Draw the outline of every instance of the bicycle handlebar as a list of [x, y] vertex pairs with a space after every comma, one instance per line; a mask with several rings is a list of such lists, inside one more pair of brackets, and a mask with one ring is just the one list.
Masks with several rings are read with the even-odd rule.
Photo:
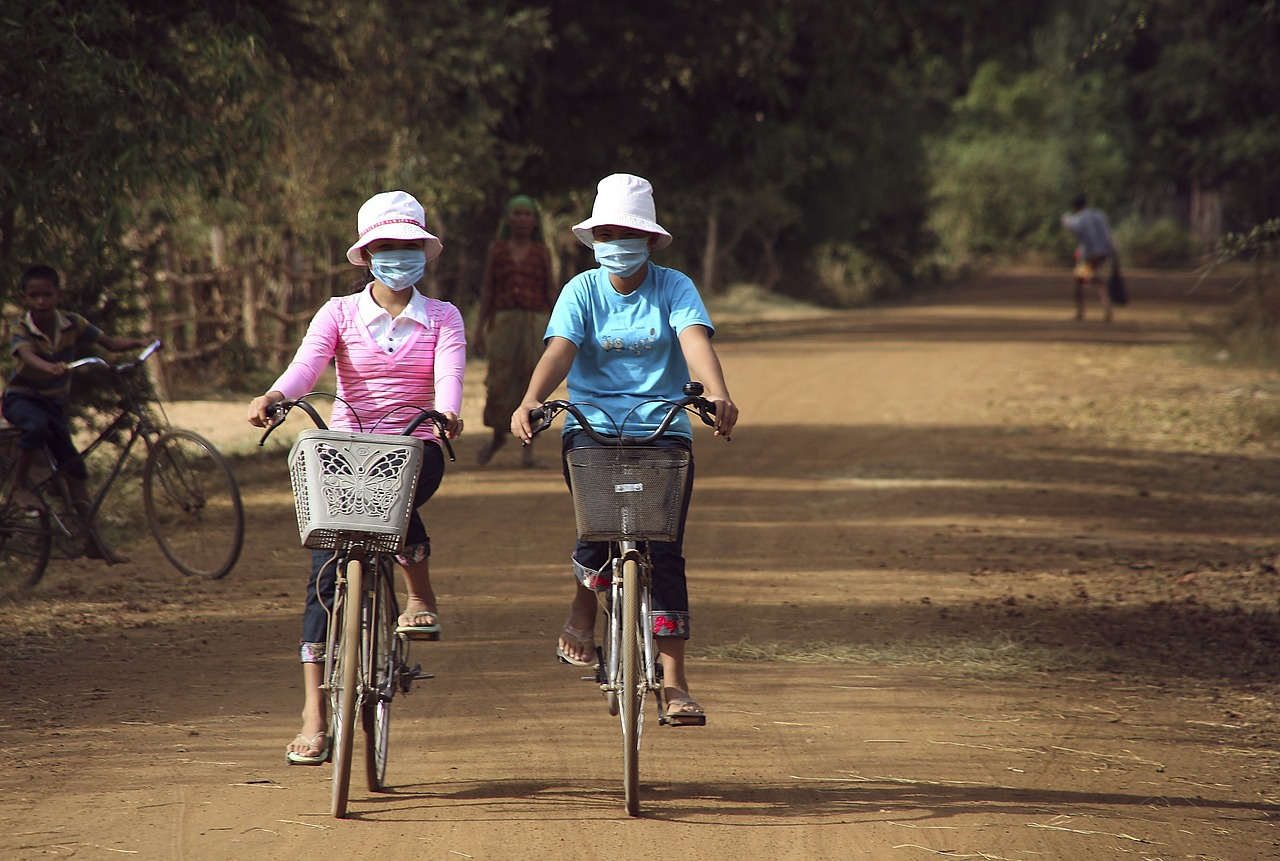
[[99, 365], [110, 368], [115, 371], [120, 372], [135, 366], [145, 361], [161, 347], [163, 342], [159, 339], [155, 339], [133, 360], [114, 365], [99, 357], [85, 357], [68, 363], [68, 368], [75, 369], [91, 365]]
[[[285, 399], [277, 402], [268, 407], [269, 423], [259, 442], [259, 446], [263, 446], [268, 437], [284, 422], [290, 410], [298, 406], [309, 416], [318, 429], [327, 430], [328, 426], [307, 398], [313, 396], [336, 397], [325, 392], [313, 392], [296, 399]], [[410, 409], [415, 410], [415, 415], [398, 434], [409, 437], [422, 423], [432, 421], [436, 427], [439, 438], [444, 444], [451, 462], [456, 462], [456, 456], [446, 433], [447, 417], [439, 411], [416, 407], [403, 406], [395, 410]]]
[[565, 400], [548, 401], [540, 407], [530, 411], [530, 420], [535, 426], [531, 432], [534, 436], [549, 428], [555, 417], [561, 412], [568, 412], [577, 419], [582, 430], [594, 441], [603, 445], [644, 445], [652, 442], [664, 435], [678, 414], [686, 410], [696, 413], [705, 425], [714, 426], [715, 407], [712, 402], [702, 397], [703, 387], [701, 383], [690, 381], [683, 386], [684, 397], [676, 401], [655, 401], [671, 404], [665, 416], [653, 432], [640, 437], [623, 434], [620, 428], [618, 437], [609, 437], [598, 433], [590, 424], [579, 405]]

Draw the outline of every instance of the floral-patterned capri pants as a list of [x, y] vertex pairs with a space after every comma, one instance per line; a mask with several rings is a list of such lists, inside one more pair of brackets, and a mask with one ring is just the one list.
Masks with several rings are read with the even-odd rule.
[[[653, 565], [650, 616], [655, 636], [690, 638], [690, 619], [683, 542], [694, 477], [694, 466], [691, 454], [677, 538], [672, 542], [641, 542], [641, 548], [647, 543]], [[605, 591], [610, 587], [612, 574], [609, 543], [578, 540], [572, 558], [575, 577], [584, 586], [595, 591]], [[571, 449], [600, 445], [581, 430], [573, 430], [563, 437], [562, 454], [566, 455]], [[692, 452], [692, 441], [686, 438], [669, 436], [658, 440], [655, 445], [666, 448], [677, 448]], [[563, 459], [564, 479], [569, 482], [567, 459]]]

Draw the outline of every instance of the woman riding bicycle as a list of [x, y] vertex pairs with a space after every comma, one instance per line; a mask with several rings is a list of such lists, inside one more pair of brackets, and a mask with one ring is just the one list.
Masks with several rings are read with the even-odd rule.
[[[369, 431], [367, 424], [405, 406], [437, 409], [447, 417], [446, 433], [453, 438], [462, 432], [461, 405], [466, 347], [462, 316], [453, 304], [427, 297], [414, 288], [425, 272], [425, 265], [443, 250], [439, 238], [426, 231], [424, 209], [414, 197], [400, 190], [375, 195], [362, 206], [358, 215], [359, 236], [346, 255], [353, 265], [370, 268], [374, 279], [359, 293], [332, 299], [316, 313], [292, 362], [267, 393], [250, 402], [248, 422], [265, 428], [273, 404], [308, 393], [331, 360], [337, 367], [337, 398], [329, 425], [334, 430]], [[328, 759], [329, 743], [322, 685], [328, 606], [334, 590], [335, 565], [330, 551], [313, 551], [301, 646], [305, 693], [302, 730], [285, 752], [293, 764], [318, 764]], [[396, 558], [402, 568], [407, 596], [397, 630], [413, 639], [436, 639], [441, 626], [429, 575], [430, 541], [417, 510], [439, 487], [444, 471], [444, 456], [435, 440], [435, 426], [427, 421], [414, 434], [428, 440], [404, 549]]]
[[[739, 412], [730, 397], [718, 357], [710, 342], [714, 330], [694, 283], [683, 273], [650, 263], [649, 254], [670, 244], [673, 237], [657, 223], [650, 182], [630, 174], [614, 174], [600, 181], [591, 217], [573, 227], [575, 237], [593, 250], [600, 267], [577, 275], [562, 290], [544, 337], [546, 347], [511, 423], [512, 433], [528, 444], [534, 434], [530, 416], [566, 378], [571, 401], [591, 404], [592, 428], [605, 436], [653, 432], [665, 412], [662, 400], [679, 400], [683, 383], [693, 378], [705, 384], [705, 397], [715, 406], [715, 434], [728, 441]], [[654, 566], [652, 623], [662, 665], [668, 717], [702, 717], [703, 709], [690, 695], [685, 670], [685, 646], [691, 631], [683, 551], [687, 496], [676, 542], [649, 542]], [[594, 631], [597, 607], [596, 592], [607, 589], [611, 578], [608, 542], [577, 542], [572, 558], [577, 587], [556, 651], [561, 661], [587, 667], [595, 661]], [[692, 450], [692, 428], [683, 412], [658, 444]], [[562, 451], [595, 444], [571, 418], [565, 422]]]

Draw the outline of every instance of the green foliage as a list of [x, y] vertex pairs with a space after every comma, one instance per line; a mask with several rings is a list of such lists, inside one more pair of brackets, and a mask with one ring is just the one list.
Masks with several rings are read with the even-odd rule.
[[[136, 288], [138, 259], [128, 242], [141, 204], [150, 198], [188, 187], [198, 195], [216, 194], [234, 174], [248, 177], [273, 132], [269, 119], [275, 60], [284, 63], [311, 58], [287, 5], [213, 4], [184, 0], [158, 4], [145, 0], [92, 4], [46, 0], [24, 0], [6, 5], [0, 20], [0, 163], [0, 280], [11, 291], [22, 268], [36, 262], [55, 266], [64, 273], [64, 306], [83, 313], [109, 333], [136, 331], [142, 308]], [[87, 379], [76, 388], [81, 409], [111, 403], [114, 393]]]
[[1125, 265], [1137, 267], [1175, 267], [1187, 264], [1193, 257], [1193, 248], [1187, 229], [1172, 218], [1165, 217], [1152, 220], [1131, 217], [1118, 224], [1114, 231], [1114, 237]]
[[904, 278], [902, 274], [884, 260], [866, 253], [849, 243], [829, 243], [814, 252], [809, 289], [795, 292], [822, 305], [837, 307], [861, 307], [903, 293], [917, 280]]
[[[1177, 260], [1188, 198], [1200, 189], [1228, 189], [1229, 225], [1260, 221], [1280, 210], [1280, 119], [1271, 102], [1280, 82], [1280, 16], [1271, 0], [1068, 0], [1012, 6], [992, 0], [711, 0], [592, 6], [569, 0], [504, 1], [308, 0], [258, 4], [133, 0], [104, 4], [16, 0], [0, 18], [0, 278], [11, 283], [22, 264], [40, 259], [68, 272], [68, 304], [96, 314], [109, 330], [132, 326], [140, 271], [202, 259], [215, 228], [237, 261], [260, 267], [283, 305], [313, 298], [293, 294], [288, 272], [340, 270], [359, 204], [373, 192], [402, 187], [421, 198], [448, 251], [430, 268], [431, 292], [467, 304], [503, 199], [516, 190], [538, 195], [561, 243], [557, 263], [568, 271], [585, 262], [563, 228], [587, 212], [597, 179], [616, 170], [640, 173], [655, 181], [661, 218], [679, 240], [660, 262], [715, 271], [721, 283], [750, 280], [798, 297], [842, 304], [896, 294], [931, 276], [931, 265], [1031, 253], [1065, 258], [1071, 241], [1058, 222], [1071, 197], [1082, 192], [1117, 221], [1123, 250], [1132, 262]], [[252, 373], [253, 353], [230, 350], [238, 374]]]
[[1205, 333], [1219, 351], [1219, 356], [1236, 362], [1268, 366], [1280, 366], [1280, 218], [1273, 218], [1261, 223], [1242, 233], [1229, 233], [1218, 243], [1216, 265], [1220, 266], [1236, 261], [1247, 261], [1251, 267], [1241, 299], [1218, 323], [1205, 329]]
[[803, 294], [818, 248], [849, 242], [903, 279], [911, 276], [914, 259], [928, 243], [922, 228], [927, 206], [922, 135], [939, 123], [941, 107], [961, 79], [958, 69], [985, 52], [1021, 44], [1002, 27], [1014, 29], [1038, 11], [1013, 12], [990, 3], [883, 3], [861, 0], [838, 4], [808, 0], [685, 3], [663, 2], [611, 8], [607, 15], [584, 14], [581, 4], [560, 0], [547, 4], [556, 49], [529, 78], [509, 129], [514, 141], [536, 140], [539, 150], [522, 168], [536, 193], [590, 190], [600, 176], [623, 169], [653, 179], [665, 214], [700, 239], [709, 213], [718, 217], [723, 279], [754, 279], [794, 295]]

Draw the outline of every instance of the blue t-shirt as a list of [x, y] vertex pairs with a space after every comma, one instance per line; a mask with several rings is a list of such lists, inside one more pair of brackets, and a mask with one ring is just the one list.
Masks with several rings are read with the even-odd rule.
[[1091, 208], [1063, 215], [1062, 224], [1075, 234], [1078, 240], [1078, 249], [1083, 259], [1090, 260], [1098, 257], [1107, 256], [1112, 253], [1112, 241], [1108, 221], [1101, 211]]
[[[574, 343], [578, 352], [566, 379], [571, 402], [597, 407], [584, 410], [594, 430], [603, 434], [641, 436], [656, 430], [669, 405], [660, 401], [681, 399], [683, 384], [689, 380], [689, 371], [677, 335], [690, 325], [701, 325], [714, 333], [710, 318], [693, 282], [684, 273], [650, 263], [647, 277], [631, 295], [620, 295], [610, 284], [607, 271], [602, 268], [585, 271], [566, 283], [553, 311], [543, 340], [558, 336]], [[678, 436], [693, 437], [688, 414], [681, 412], [668, 430]], [[571, 415], [565, 421], [564, 433], [579, 426]]]

